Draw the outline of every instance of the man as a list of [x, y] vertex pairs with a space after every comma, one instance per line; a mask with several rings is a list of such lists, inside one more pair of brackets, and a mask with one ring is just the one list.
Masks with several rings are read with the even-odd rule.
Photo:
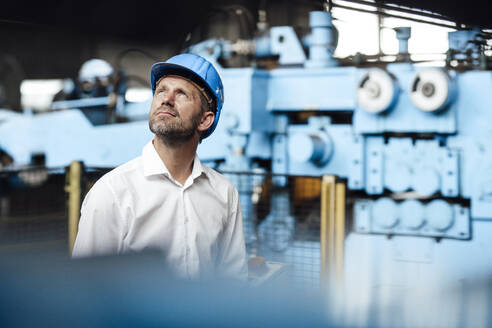
[[141, 156], [116, 168], [101, 178], [92, 188], [83, 202], [79, 230], [73, 250], [74, 257], [144, 251], [148, 249], [156, 249], [162, 252], [165, 262], [174, 273], [181, 277], [192, 278], [214, 275], [247, 279], [247, 265], [242, 222], [238, 193], [234, 186], [220, 174], [202, 164], [196, 154], [198, 143], [213, 132], [218, 122], [223, 101], [223, 87], [220, 77], [212, 64], [201, 57], [190, 54], [181, 54], [153, 65], [150, 72], [153, 97], [149, 118], [149, 128], [156, 136], [143, 149]]

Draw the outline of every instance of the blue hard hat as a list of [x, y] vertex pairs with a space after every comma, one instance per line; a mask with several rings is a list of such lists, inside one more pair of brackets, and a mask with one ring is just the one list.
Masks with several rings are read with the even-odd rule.
[[154, 94], [157, 81], [164, 75], [176, 75], [184, 77], [192, 81], [205, 90], [211, 98], [215, 100], [216, 108], [215, 118], [212, 125], [201, 137], [205, 138], [212, 134], [216, 127], [219, 119], [224, 99], [224, 93], [222, 81], [218, 73], [212, 64], [201, 56], [186, 53], [173, 56], [165, 62], [159, 62], [152, 65], [150, 72], [150, 76], [152, 92]]

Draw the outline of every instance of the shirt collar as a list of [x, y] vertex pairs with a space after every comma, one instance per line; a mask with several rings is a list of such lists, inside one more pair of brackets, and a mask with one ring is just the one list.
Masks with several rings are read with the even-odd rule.
[[[144, 147], [142, 151], [143, 167], [143, 172], [145, 177], [156, 175], [164, 174], [170, 178], [173, 178], [164, 163], [159, 156], [157, 152], [154, 147], [152, 140], [151, 139]], [[197, 155], [195, 154], [191, 176], [193, 180], [198, 177], [203, 173], [207, 173]]]
[[191, 175], [193, 179], [195, 179], [199, 177], [202, 173], [206, 173], [206, 172], [203, 168], [201, 161], [199, 159], [197, 154], [195, 154], [195, 156]]

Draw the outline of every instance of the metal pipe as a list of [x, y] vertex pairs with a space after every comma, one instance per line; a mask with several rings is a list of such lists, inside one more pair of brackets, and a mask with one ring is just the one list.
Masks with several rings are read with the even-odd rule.
[[68, 227], [69, 255], [72, 255], [73, 248], [78, 230], [78, 225], [80, 217], [81, 199], [81, 185], [82, 167], [82, 163], [78, 161], [73, 161], [70, 165], [68, 169], [67, 176], [67, 183], [65, 187], [65, 191], [69, 194], [68, 203]]
[[331, 175], [326, 175], [322, 177], [321, 194], [321, 225], [320, 229], [321, 265], [321, 287], [326, 289], [331, 279], [331, 273], [334, 263], [333, 259], [334, 257], [334, 241], [335, 233], [334, 229], [335, 223], [335, 177]]
[[107, 97], [99, 97], [79, 99], [72, 100], [56, 101], [51, 104], [51, 110], [59, 110], [71, 108], [81, 108], [99, 106], [108, 106], [111, 104], [111, 100], [109, 96]]
[[[381, 36], [382, 30], [383, 21], [382, 23], [383, 17], [379, 14], [377, 15], [378, 33], [378, 55], [382, 55], [383, 54], [382, 47], [382, 34]], [[379, 11], [379, 6], [378, 9]]]
[[331, 284], [336, 283], [339, 285], [343, 282], [344, 268], [345, 223], [346, 217], [345, 207], [346, 205], [346, 187], [344, 183], [336, 183], [336, 177], [331, 175], [326, 175], [322, 177], [321, 192], [321, 227], [320, 231], [321, 251], [321, 287], [325, 289]]
[[344, 183], [336, 183], [335, 218], [335, 256], [336, 278], [337, 283], [340, 284], [343, 282], [344, 270], [344, 254], [345, 232], [345, 228], [346, 214], [345, 210], [346, 204], [346, 187]]

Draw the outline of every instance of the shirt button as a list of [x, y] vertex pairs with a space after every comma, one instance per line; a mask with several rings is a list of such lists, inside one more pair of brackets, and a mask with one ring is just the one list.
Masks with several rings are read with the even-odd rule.
[[188, 256], [190, 252], [190, 248], [188, 246], [186, 249], [186, 253]]
[[185, 217], [185, 221], [184, 219], [185, 224], [188, 223], [188, 217]]

